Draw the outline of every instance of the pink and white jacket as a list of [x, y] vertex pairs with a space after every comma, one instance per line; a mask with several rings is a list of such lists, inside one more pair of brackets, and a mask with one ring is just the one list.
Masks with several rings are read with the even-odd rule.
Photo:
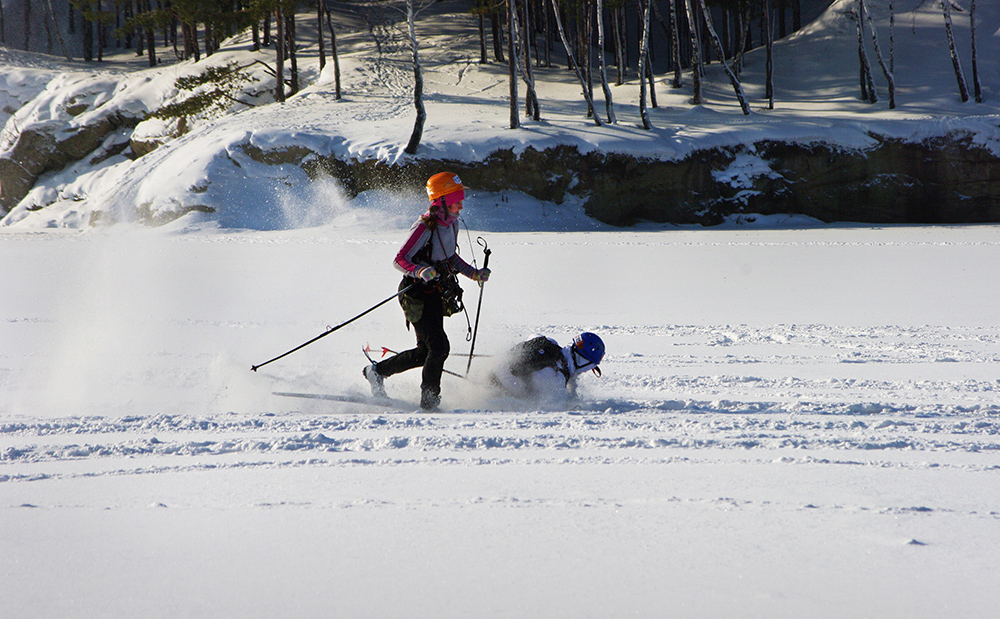
[[[395, 268], [412, 277], [418, 277], [417, 272], [424, 267], [431, 266], [435, 263], [448, 262], [454, 271], [462, 274], [471, 279], [475, 273], [475, 269], [461, 258], [457, 252], [458, 245], [457, 241], [459, 224], [459, 217], [446, 213], [436, 213], [437, 225], [432, 231], [420, 218], [416, 221], [411, 229], [411, 234], [399, 251], [394, 261]], [[429, 262], [421, 262], [414, 257], [430, 242], [430, 251]]]

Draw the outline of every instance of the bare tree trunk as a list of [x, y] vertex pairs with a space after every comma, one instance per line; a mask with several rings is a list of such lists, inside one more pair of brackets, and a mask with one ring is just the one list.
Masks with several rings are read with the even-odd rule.
[[872, 103], [876, 103], [878, 99], [871, 73], [870, 65], [868, 59], [864, 41], [864, 26], [863, 7], [860, 0], [858, 0], [857, 6], [852, 9], [852, 13], [856, 20], [857, 24], [859, 57], [860, 74], [861, 100]]
[[622, 40], [621, 28], [622, 8], [617, 7], [612, 9], [613, 21], [613, 27], [615, 38], [615, 57], [617, 73], [616, 76], [616, 85], [623, 85], [626, 78], [626, 65], [624, 57], [624, 52], [625, 44]]
[[551, 67], [551, 40], [552, 36], [551, 29], [550, 10], [543, 0], [539, 0], [539, 4], [543, 17], [544, 33], [543, 60], [545, 68]]
[[951, 12], [951, 0], [943, 0], [942, 3], [945, 21], [945, 28], [952, 60], [958, 84], [961, 100], [963, 103], [968, 101], [969, 97], [966, 81], [959, 57], [956, 48], [953, 34]]
[[511, 12], [513, 20], [510, 39], [514, 42], [514, 52], [517, 59], [516, 69], [520, 74], [526, 85], [525, 110], [525, 115], [536, 121], [540, 120], [540, 111], [534, 85], [533, 76], [531, 72], [530, 53], [526, 40], [526, 34], [520, 23], [519, 12], [515, 4]]
[[867, 14], [872, 33], [873, 45], [878, 61], [888, 84], [889, 98], [889, 109], [895, 109], [896, 105], [895, 100], [895, 91], [894, 76], [886, 64], [880, 48], [876, 28], [870, 11], [865, 3], [865, 0], [859, 0], [861, 10]]
[[[146, 22], [145, 33], [148, 62], [150, 67], [154, 67], [157, 65], [156, 50], [155, 33], [153, 29], [153, 24], [149, 21]], [[151, 0], [146, 0], [145, 8], [148, 12], [152, 12], [152, 7]], [[101, 49], [102, 45], [99, 41], [98, 48], [99, 60], [102, 54]], [[103, 38], [99, 36], [99, 40]]]
[[[65, 57], [67, 61], [73, 61], [67, 49], [56, 19], [52, 3], [52, 0], [46, 0], [48, 15], [55, 29], [56, 38], [63, 56]], [[3, 26], [2, 13], [2, 8], [0, 8], [0, 30]], [[0, 45], [5, 44], [0, 41]]]
[[523, 78], [525, 81], [527, 90], [526, 97], [526, 115], [536, 121], [540, 120], [540, 110], [531, 63], [531, 52], [529, 42], [530, 35], [529, 28], [529, 24], [530, 18], [528, 10], [530, 0], [524, 0], [524, 21], [523, 26], [519, 28], [519, 32], [523, 32], [524, 36], [521, 42], [523, 49], [523, 68]]
[[894, 13], [894, 0], [889, 0], [888, 8], [890, 19], [890, 72], [894, 74], [894, 24], [895, 20]]
[[592, 64], [593, 66], [592, 42], [593, 26], [591, 21], [592, 17], [591, 7], [592, 5], [592, 0], [581, 0], [580, 39], [580, 51], [583, 61], [584, 73], [587, 85], [587, 92], [593, 100], [593, 78]]
[[606, 105], [607, 123], [612, 124], [617, 123], [614, 108], [612, 94], [607, 79], [605, 55], [605, 49], [603, 7], [603, 0], [596, 0], [598, 38], [599, 58], [599, 69], [601, 84], [605, 99]]
[[766, 29], [765, 37], [766, 53], [766, 78], [765, 95], [768, 100], [768, 109], [773, 111], [774, 107], [773, 59], [773, 43], [774, 39], [773, 30], [772, 15], [769, 0], [764, 0], [765, 18], [764, 22]]
[[285, 102], [284, 75], [284, 59], [285, 45], [284, 22], [283, 9], [279, 6], [275, 12], [276, 42], [275, 41], [276, 63], [276, 81], [275, 98], [277, 102]]
[[507, 48], [508, 62], [509, 96], [510, 112], [510, 129], [516, 129], [520, 127], [520, 122], [518, 112], [518, 89], [516, 75], [516, 67], [517, 59], [514, 40], [516, 30], [514, 26], [514, 12], [515, 8], [513, 5], [514, 0], [507, 0], [508, 41], [508, 50]]
[[647, 51], [646, 65], [647, 79], [649, 84], [650, 100], [650, 106], [654, 109], [658, 108], [655, 86], [655, 78], [653, 70], [652, 59], [651, 60], [652, 52], [650, 47]]
[[679, 0], [668, 0], [671, 21], [672, 35], [672, 43], [671, 48], [674, 61], [674, 75], [672, 87], [676, 89], [682, 87], [682, 65], [680, 51], [680, 40], [678, 14], [676, 4]]
[[579, 67], [576, 62], [570, 45], [566, 37], [559, 11], [557, 0], [551, 0], [553, 10], [559, 34], [565, 49], [570, 65], [575, 71], [582, 88], [588, 107], [588, 116], [592, 117], [598, 127], [602, 125], [599, 116], [595, 112], [592, 99], [589, 94], [586, 83]]
[[485, 28], [485, 17], [483, 13], [478, 13], [478, 26], [480, 41], [480, 64], [488, 64]]
[[31, 51], [31, 35], [32, 13], [31, 15], [32, 2], [25, 0], [24, 4], [23, 21], [24, 43], [24, 49], [27, 51]]
[[692, 65], [693, 94], [692, 101], [693, 105], [700, 105], [703, 103], [701, 83], [702, 67], [700, 47], [697, 35], [697, 29], [691, 4], [692, 0], [680, 0], [685, 2], [685, 9], [689, 26], [691, 43]]
[[295, 96], [299, 91], [299, 75], [297, 61], [296, 34], [295, 6], [293, 3], [286, 16], [286, 37], [287, 53], [290, 63], [290, 94]]
[[498, 16], [496, 11], [490, 12], [491, 29], [493, 37], [493, 43], [495, 60], [501, 63], [505, 62], [503, 50], [502, 30]]
[[640, 7], [642, 10], [642, 20], [641, 38], [639, 54], [638, 72], [640, 79], [640, 87], [639, 108], [642, 128], [648, 130], [652, 130], [652, 125], [649, 119], [648, 112], [646, 105], [646, 85], [647, 73], [646, 68], [649, 39], [649, 30], [651, 6], [652, 0], [644, 0], [644, 3], [640, 0]]
[[326, 15], [327, 25], [330, 35], [330, 41], [331, 53], [334, 65], [335, 89], [335, 100], [339, 100], [342, 98], [341, 89], [341, 81], [339, 60], [339, 56], [337, 48], [336, 35], [329, 10], [326, 10]]
[[725, 61], [725, 56], [722, 44], [714, 28], [709, 10], [708, 9], [705, 0], [698, 0], [710, 39], [710, 40], [733, 87], [742, 111], [746, 115], [750, 115], [750, 110], [745, 93], [740, 81]]
[[411, 45], [414, 76], [414, 103], [416, 111], [416, 117], [414, 127], [409, 141], [404, 150], [405, 153], [412, 155], [416, 153], [420, 143], [426, 118], [426, 112], [423, 101], [423, 82], [417, 42], [415, 31], [415, 16], [413, 6], [413, 0], [407, 0], [407, 15], [408, 33]]
[[325, 0], [316, 0], [317, 16], [317, 33], [319, 57], [319, 65], [321, 73], [325, 67], [326, 63], [326, 59], [323, 30], [323, 7]]
[[751, 18], [750, 13], [751, 9], [749, 1], [743, 4], [742, 10], [739, 11], [737, 28], [739, 29], [739, 34], [737, 38], [737, 50], [733, 65], [737, 74], [741, 73], [744, 61], [744, 54], [746, 53], [748, 45], [748, 36], [750, 29]]
[[970, 30], [972, 53], [972, 65], [974, 88], [974, 96], [977, 103], [983, 103], [982, 91], [978, 71], [975, 31], [976, 29], [975, 17], [976, 5], [976, 0], [971, 0], [970, 15]]

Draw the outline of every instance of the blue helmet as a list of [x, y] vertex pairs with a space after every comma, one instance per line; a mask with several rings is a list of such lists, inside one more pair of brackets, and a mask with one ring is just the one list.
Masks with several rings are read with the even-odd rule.
[[572, 348], [574, 352], [594, 365], [598, 365], [602, 360], [605, 353], [605, 346], [600, 337], [593, 333], [589, 332], [583, 332], [574, 338]]

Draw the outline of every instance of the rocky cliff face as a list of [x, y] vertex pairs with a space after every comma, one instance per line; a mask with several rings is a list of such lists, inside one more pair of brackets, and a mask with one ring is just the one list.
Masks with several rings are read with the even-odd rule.
[[[733, 213], [802, 214], [827, 222], [846, 221], [865, 223], [967, 223], [1000, 222], [1000, 157], [975, 142], [972, 135], [954, 134], [918, 142], [872, 137], [876, 146], [861, 150], [845, 150], [830, 145], [769, 142], [697, 151], [679, 162], [648, 159], [618, 153], [584, 152], [565, 146], [539, 151], [528, 148], [519, 153], [501, 149], [476, 162], [417, 160], [395, 165], [376, 160], [342, 160], [320, 155], [305, 148], [266, 151], [247, 143], [242, 150], [254, 160], [271, 165], [297, 164], [313, 177], [330, 176], [339, 180], [349, 195], [376, 188], [411, 190], [440, 169], [456, 170], [470, 187], [488, 191], [519, 190], [539, 199], [560, 203], [569, 195], [583, 197], [587, 213], [604, 223], [625, 226], [641, 221], [712, 225]], [[91, 155], [115, 128], [137, 124], [137, 119], [107, 118], [66, 139], [37, 127], [23, 133], [13, 149], [0, 158], [1, 205], [9, 209], [26, 195], [40, 175]], [[146, 154], [133, 145], [134, 157]], [[150, 223], [165, 223], [160, 216]], [[179, 207], [176, 217], [187, 211]]]
[[542, 200], [560, 202], [569, 194], [585, 197], [587, 213], [612, 225], [627, 225], [643, 220], [658, 222], [716, 224], [726, 215], [742, 212], [767, 214], [792, 213], [807, 215], [827, 222], [846, 221], [869, 223], [976, 223], [1000, 221], [1000, 158], [965, 135], [952, 135], [916, 143], [881, 138], [873, 149], [845, 150], [823, 144], [762, 143], [734, 148], [697, 151], [682, 161], [660, 161], [610, 153], [580, 153], [575, 148], [561, 147], [544, 151], [529, 149], [517, 155], [510, 151], [496, 151], [481, 162], [423, 161], [391, 166], [377, 161], [344, 161], [295, 155], [312, 175], [324, 173], [339, 179], [350, 194], [378, 187], [401, 188], [420, 186], [428, 176], [442, 169], [455, 170], [469, 186], [490, 191], [519, 190]]
[[40, 176], [46, 172], [57, 171], [70, 164], [90, 157], [95, 158], [106, 157], [109, 152], [122, 152], [128, 145], [128, 140], [120, 140], [118, 144], [104, 144], [118, 129], [135, 127], [141, 120], [116, 113], [96, 118], [93, 122], [68, 132], [65, 123], [57, 120], [36, 124], [20, 132], [14, 145], [0, 157], [0, 214], [6, 213], [28, 194]]

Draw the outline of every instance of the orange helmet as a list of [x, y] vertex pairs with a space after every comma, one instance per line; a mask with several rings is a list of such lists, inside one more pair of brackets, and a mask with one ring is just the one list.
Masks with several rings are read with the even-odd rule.
[[432, 202], [446, 195], [459, 191], [464, 191], [464, 188], [458, 175], [450, 172], [441, 172], [430, 177], [426, 183], [426, 187], [429, 199]]

